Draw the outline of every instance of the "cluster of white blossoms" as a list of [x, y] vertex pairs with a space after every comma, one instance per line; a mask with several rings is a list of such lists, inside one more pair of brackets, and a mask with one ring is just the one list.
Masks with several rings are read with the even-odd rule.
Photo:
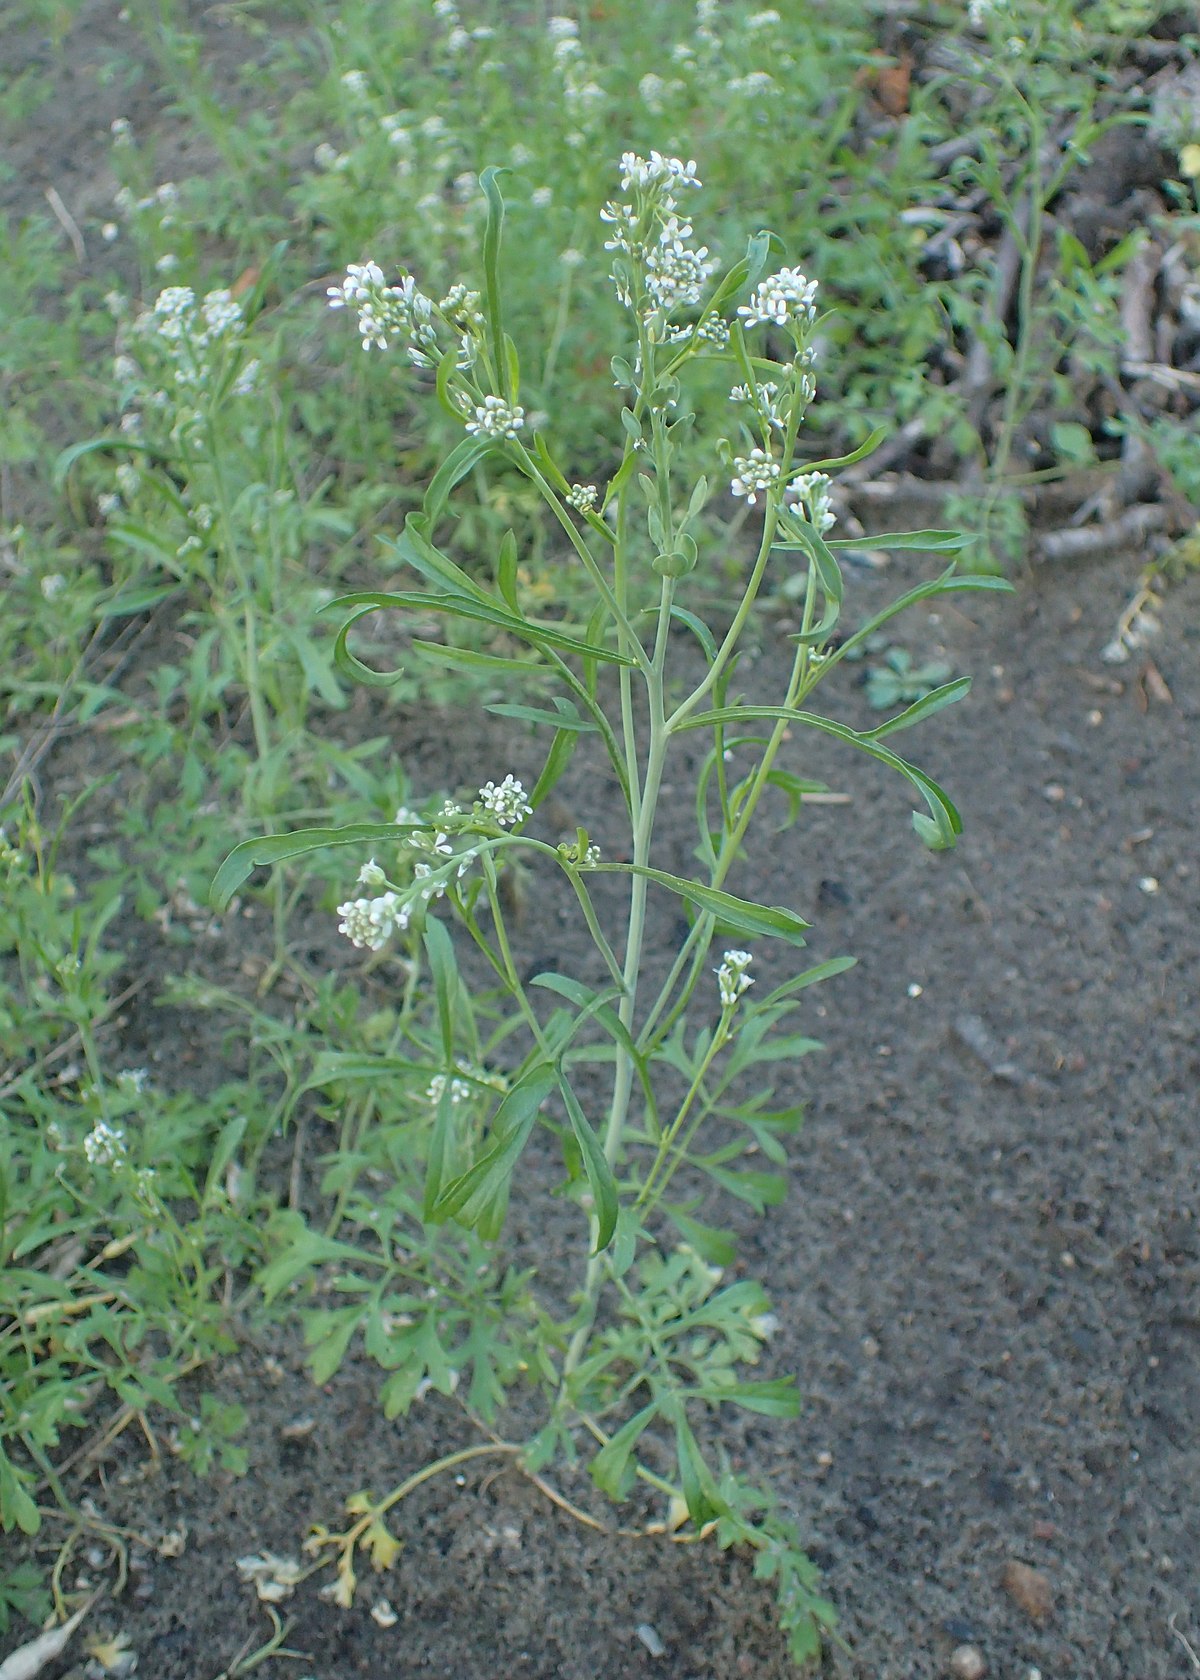
[[[470, 1100], [474, 1089], [468, 1081], [452, 1076], [449, 1080], [449, 1098], [452, 1105]], [[426, 1098], [434, 1107], [439, 1103], [447, 1089], [447, 1076], [439, 1073], [433, 1076], [427, 1088]]]
[[346, 276], [341, 284], [326, 289], [331, 308], [354, 307], [358, 312], [358, 330], [365, 352], [375, 346], [386, 351], [392, 338], [406, 340], [410, 358], [419, 365], [431, 365], [438, 352], [433, 300], [420, 291], [411, 275], [403, 275], [398, 285], [387, 286], [383, 271], [370, 259], [363, 265], [348, 265]]
[[489, 780], [480, 790], [480, 801], [486, 811], [502, 826], [512, 826], [531, 814], [532, 807], [527, 800], [522, 782], [509, 773], [499, 786]]
[[836, 523], [836, 517], [830, 505], [830, 489], [832, 481], [827, 473], [813, 472], [800, 475], [791, 481], [786, 494], [786, 498], [800, 501], [804, 506], [811, 524], [822, 534]]
[[601, 211], [601, 219], [613, 229], [604, 247], [629, 260], [616, 262], [612, 278], [620, 301], [626, 308], [639, 309], [647, 321], [658, 315], [664, 320], [676, 309], [700, 303], [706, 282], [716, 266], [705, 246], [694, 247], [688, 243], [693, 237], [693, 226], [678, 215], [680, 189], [700, 186], [694, 160], [682, 160], [652, 151], [648, 159], [627, 151], [620, 161], [622, 189], [633, 194], [633, 203], [608, 202]]
[[484, 397], [482, 403], [475, 406], [472, 419], [466, 422], [467, 433], [487, 436], [497, 439], [514, 440], [525, 423], [525, 409], [519, 405], [511, 404], [502, 398], [489, 394]]
[[690, 248], [686, 243], [693, 235], [692, 225], [671, 215], [660, 231], [657, 244], [649, 247], [645, 253], [646, 289], [655, 306], [667, 315], [677, 307], [694, 306], [701, 301], [705, 282], [716, 267], [715, 260], [710, 260], [707, 247]]
[[410, 830], [401, 840], [410, 855], [416, 853], [408, 886], [397, 886], [373, 857], [358, 870], [357, 883], [366, 892], [337, 906], [338, 930], [358, 949], [381, 951], [393, 934], [407, 931], [413, 920], [463, 879], [478, 859], [480, 846], [473, 843], [458, 851], [450, 833], [477, 833], [484, 820], [509, 828], [529, 817], [533, 810], [521, 781], [509, 773], [499, 785], [490, 780], [481, 787], [472, 812], [447, 800], [431, 823], [404, 805], [397, 810], [395, 820], [400, 827]]
[[[190, 286], [171, 286], [160, 291], [152, 308], [145, 310], [121, 333], [121, 342], [131, 347], [144, 345], [166, 364], [175, 386], [190, 392], [208, 383], [215, 365], [227, 347], [235, 343], [246, 325], [243, 308], [226, 287], [212, 290], [199, 299]], [[256, 384], [258, 364], [252, 361], [240, 370], [236, 385], [237, 394], [247, 394]], [[124, 351], [118, 359], [121, 375], [127, 382], [138, 383], [138, 364]], [[128, 413], [121, 424], [126, 431], [138, 431], [139, 426]], [[153, 399], [153, 406], [167, 407], [161, 395]]]
[[748, 327], [764, 325], [807, 327], [812, 325], [816, 318], [815, 301], [817, 282], [806, 278], [799, 269], [784, 268], [757, 285], [749, 303], [739, 307], [738, 313]]
[[787, 410], [780, 400], [780, 387], [775, 381], [764, 381], [755, 387], [736, 385], [730, 390], [730, 400], [750, 406], [767, 426], [782, 432], [786, 428]]
[[104, 1167], [113, 1166], [124, 1161], [127, 1156], [127, 1146], [123, 1129], [113, 1126], [102, 1119], [97, 1119], [83, 1143], [84, 1154], [91, 1165]]
[[[573, 18], [559, 15], [548, 19], [547, 32], [551, 42], [554, 64], [562, 80], [564, 105], [575, 121], [586, 125], [589, 118], [596, 116], [607, 103], [607, 96], [603, 88], [595, 79], [579, 39], [579, 26]], [[568, 143], [577, 146], [583, 143], [585, 136], [579, 132], [567, 135]]]
[[734, 496], [744, 499], [752, 506], [756, 503], [758, 495], [771, 489], [780, 480], [781, 470], [779, 462], [773, 459], [765, 449], [755, 447], [747, 456], [735, 457], [733, 462], [734, 474], [731, 484], [731, 491]]
[[571, 486], [565, 494], [564, 498], [567, 504], [582, 514], [596, 510], [598, 493], [595, 486], [588, 484], [578, 483]]
[[395, 891], [389, 891], [376, 898], [360, 897], [337, 906], [337, 913], [341, 918], [338, 929], [357, 949], [381, 950], [393, 932], [407, 927], [411, 912]]
[[752, 959], [751, 953], [741, 950], [728, 950], [724, 953], [722, 964], [715, 970], [722, 1007], [726, 1009], [734, 1007], [741, 996], [755, 981], [747, 972]]

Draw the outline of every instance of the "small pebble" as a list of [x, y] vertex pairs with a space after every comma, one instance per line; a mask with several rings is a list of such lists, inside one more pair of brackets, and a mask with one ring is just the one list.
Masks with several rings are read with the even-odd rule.
[[637, 1637], [652, 1657], [659, 1658], [665, 1654], [665, 1645], [653, 1626], [647, 1623], [637, 1625], [634, 1631]]
[[1156, 894], [1159, 890], [1159, 883], [1156, 877], [1150, 876], [1146, 876], [1139, 879], [1138, 884], [1140, 890], [1144, 893], [1150, 895]]
[[1002, 1587], [1033, 1622], [1041, 1624], [1050, 1618], [1054, 1605], [1052, 1588], [1046, 1575], [1021, 1561], [1011, 1558], [1005, 1565], [1001, 1579]]
[[987, 1672], [987, 1666], [983, 1654], [976, 1646], [964, 1644], [955, 1649], [950, 1658], [949, 1673], [956, 1680], [982, 1680]]

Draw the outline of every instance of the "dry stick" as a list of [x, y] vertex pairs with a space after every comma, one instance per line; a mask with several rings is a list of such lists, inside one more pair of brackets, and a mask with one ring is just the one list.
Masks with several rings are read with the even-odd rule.
[[1123, 336], [1122, 367], [1129, 371], [1132, 364], [1148, 364], [1154, 361], [1154, 338], [1152, 322], [1154, 289], [1161, 267], [1163, 255], [1161, 248], [1153, 241], [1146, 241], [1133, 255], [1124, 274], [1119, 317]]
[[1137, 503], [1125, 510], [1120, 516], [1106, 524], [1063, 529], [1042, 534], [1035, 543], [1035, 558], [1042, 562], [1058, 562], [1089, 558], [1143, 542], [1148, 535], [1167, 526], [1171, 517], [1170, 510], [1162, 503]]
[[[986, 319], [1001, 333], [1012, 302], [1022, 265], [1022, 239], [1012, 227], [1007, 227], [996, 252], [991, 292], [986, 309]], [[973, 339], [961, 383], [968, 418], [975, 432], [981, 435], [985, 414], [996, 384], [990, 349], [983, 335]], [[1028, 226], [1030, 212], [1028, 206], [1021, 212], [1022, 230]]]

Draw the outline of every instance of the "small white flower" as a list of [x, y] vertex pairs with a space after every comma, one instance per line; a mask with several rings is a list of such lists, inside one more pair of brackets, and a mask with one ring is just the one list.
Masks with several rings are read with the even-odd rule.
[[53, 601], [67, 589], [67, 579], [62, 573], [52, 573], [43, 576], [40, 582], [41, 593], [47, 601]]
[[364, 97], [368, 89], [368, 80], [366, 75], [362, 70], [353, 69], [344, 73], [341, 78], [342, 84], [353, 97], [358, 98]]
[[817, 472], [800, 475], [793, 479], [786, 493], [788, 499], [798, 499], [804, 503], [811, 523], [822, 533], [832, 527], [837, 519], [830, 505], [830, 492], [831, 480], [828, 474]]
[[357, 883], [371, 889], [380, 888], [386, 886], [386, 874], [372, 857], [358, 872]]
[[489, 394], [474, 410], [474, 418], [466, 423], [466, 432], [477, 435], [484, 435], [500, 439], [514, 439], [525, 422], [525, 411], [521, 406], [510, 404], [502, 398]]
[[530, 201], [533, 206], [540, 209], [549, 207], [553, 201], [553, 189], [547, 186], [534, 189], [530, 196]]
[[752, 506], [756, 504], [758, 494], [767, 491], [779, 481], [781, 471], [780, 466], [763, 448], [753, 448], [748, 456], [734, 458], [733, 464], [735, 471], [731, 484], [732, 494], [747, 501]]
[[724, 1009], [732, 1009], [743, 993], [755, 982], [746, 971], [752, 960], [751, 953], [739, 950], [729, 950], [724, 953], [723, 962], [715, 972], [717, 977], [721, 1004]]
[[763, 323], [784, 326], [793, 323], [799, 325], [812, 325], [816, 314], [814, 301], [818, 282], [806, 278], [799, 269], [785, 268], [757, 285], [749, 304], [740, 306], [738, 312], [749, 328]]
[[695, 160], [682, 160], [652, 151], [648, 160], [632, 152], [623, 153], [620, 162], [622, 190], [628, 191], [631, 187], [646, 188], [667, 186], [670, 190], [678, 186], [700, 187], [701, 183], [697, 176]]
[[391, 891], [372, 899], [361, 897], [338, 906], [337, 914], [343, 918], [337, 930], [346, 936], [357, 949], [382, 950], [392, 932], [407, 927], [409, 916], [407, 908], [401, 904], [397, 894]]
[[484, 809], [502, 826], [508, 826], [518, 823], [531, 814], [532, 808], [526, 798], [522, 782], [509, 773], [499, 786], [490, 781], [480, 789], [479, 796]]
[[[472, 1085], [461, 1078], [453, 1077], [449, 1079], [449, 1095], [451, 1103], [456, 1105], [470, 1099], [472, 1092]], [[427, 1101], [436, 1106], [447, 1089], [447, 1077], [443, 1074], [436, 1074], [431, 1080], [426, 1092]]]
[[84, 1152], [89, 1163], [94, 1166], [113, 1166], [125, 1160], [127, 1153], [124, 1131], [118, 1127], [111, 1126], [102, 1119], [98, 1119], [83, 1144]]

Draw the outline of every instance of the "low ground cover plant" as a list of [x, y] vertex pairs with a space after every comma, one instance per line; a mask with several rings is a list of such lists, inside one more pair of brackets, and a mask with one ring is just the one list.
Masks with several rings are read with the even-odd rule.
[[[813, 396], [817, 282], [779, 260], [779, 240], [765, 231], [726, 269], [693, 230], [692, 203], [701, 186], [694, 161], [626, 153], [620, 163], [621, 196], [602, 208], [607, 267], [627, 324], [611, 369], [619, 400], [619, 465], [606, 481], [570, 481], [557, 464], [553, 428], [534, 429], [521, 402], [520, 354], [505, 325], [500, 171], [480, 177], [488, 208], [478, 283], [457, 283], [437, 302], [406, 272], [391, 281], [374, 261], [352, 265], [329, 299], [352, 315], [366, 353], [407, 355], [461, 435], [392, 548], [416, 586], [340, 597], [339, 663], [364, 682], [387, 683], [350, 650], [353, 626], [381, 610], [483, 624], [493, 635], [484, 651], [427, 641], [428, 654], [486, 669], [521, 694], [536, 666], [549, 702], [501, 701], [489, 709], [548, 736], [543, 766], [529, 790], [511, 771], [485, 782], [471, 802], [242, 843], [222, 866], [214, 894], [224, 906], [255, 867], [337, 847], [371, 850], [339, 910], [341, 932], [364, 952], [401, 952], [394, 1035], [385, 1055], [327, 1060], [327, 1082], [390, 1081], [397, 1104], [328, 1163], [326, 1188], [342, 1197], [343, 1218], [332, 1231], [283, 1215], [262, 1282], [269, 1299], [296, 1295], [318, 1382], [334, 1373], [355, 1336], [387, 1372], [380, 1403], [393, 1416], [429, 1389], [460, 1394], [483, 1439], [427, 1467], [384, 1498], [355, 1494], [345, 1531], [317, 1530], [307, 1548], [337, 1560], [337, 1600], [352, 1602], [362, 1553], [383, 1569], [400, 1549], [387, 1517], [413, 1487], [476, 1456], [507, 1455], [540, 1482], [582, 1458], [596, 1487], [620, 1502], [641, 1482], [673, 1502], [658, 1526], [754, 1547], [758, 1572], [776, 1582], [782, 1624], [797, 1660], [814, 1656], [833, 1621], [792, 1518], [722, 1456], [707, 1420], [726, 1404], [786, 1419], [800, 1402], [792, 1379], [754, 1375], [775, 1320], [761, 1284], [725, 1281], [735, 1237], [710, 1221], [709, 1202], [731, 1194], [762, 1214], [786, 1193], [787, 1144], [801, 1111], [772, 1108], [771, 1068], [818, 1048], [797, 1026], [807, 988], [849, 966], [834, 958], [756, 993], [754, 941], [802, 947], [807, 923], [795, 909], [750, 902], [729, 890], [765, 792], [781, 788], [796, 818], [811, 788], [777, 762], [788, 730], [819, 730], [899, 771], [923, 798], [915, 831], [934, 850], [953, 846], [961, 823], [951, 800], [890, 741], [967, 692], [968, 678], [939, 684], [871, 730], [858, 731], [810, 708], [811, 696], [837, 665], [908, 604], [957, 590], [1005, 588], [999, 579], [942, 570], [849, 635], [840, 628], [844, 588], [829, 492], [832, 472], [858, 458], [804, 460], [803, 425]], [[518, 594], [519, 544], [509, 531], [486, 566], [467, 572], [439, 544], [458, 486], [482, 460], [533, 485], [557, 524], [588, 605], [577, 621], [531, 614]], [[566, 1309], [539, 1287], [537, 1252], [520, 1271], [502, 1243], [507, 1208], [527, 1153], [546, 1169], [545, 1133], [562, 1162], [554, 1193], [579, 1205], [579, 1278]], [[524, 969], [505, 885], [514, 870], [554, 873], [570, 887], [604, 978]], [[774, 554], [803, 575], [802, 606], [786, 692], [765, 701], [744, 694], [738, 676], [740, 642]], [[687, 605], [705, 502], [726, 490], [753, 510], [759, 538], [730, 618], [712, 625]], [[590, 837], [587, 811], [568, 840], [539, 837], [536, 816], [583, 741], [599, 747], [629, 830], [613, 858]], [[654, 842], [661, 787], [696, 752], [697, 871], [687, 878], [660, 867]], [[661, 890], [679, 899], [690, 927], [663, 975], [654, 971], [646, 933], [648, 896]], [[693, 440], [692, 370], [728, 382], [722, 435]], [[511, 1390], [535, 1391], [539, 1425], [516, 1441], [501, 1437]], [[873, 536], [875, 546], [953, 553], [964, 539], [933, 530]], [[492, 973], [482, 991], [461, 966], [452, 926]], [[688, 472], [697, 447], [708, 453], [712, 477]]]

